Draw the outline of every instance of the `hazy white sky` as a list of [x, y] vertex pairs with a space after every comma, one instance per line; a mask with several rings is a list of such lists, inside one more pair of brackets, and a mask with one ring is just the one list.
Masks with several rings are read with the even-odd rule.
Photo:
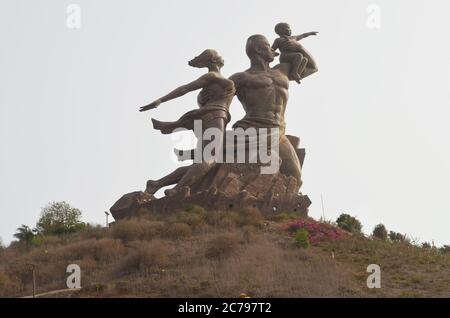
[[[287, 115], [287, 133], [300, 136], [307, 153], [303, 174], [304, 185], [302, 189], [313, 200], [310, 215], [317, 218], [322, 214], [320, 195], [324, 196], [326, 218], [333, 219], [343, 212], [358, 216], [368, 233], [380, 221], [391, 229], [409, 234], [416, 238], [441, 244], [450, 244], [450, 197], [447, 190], [450, 177], [449, 117], [450, 83], [450, 46], [448, 40], [450, 2], [444, 0], [426, 1], [386, 0], [294, 1], [200, 1], [92, 0], [66, 1], [0, 0], [0, 236], [9, 243], [16, 228], [22, 224], [34, 225], [42, 207], [50, 201], [65, 200], [82, 210], [85, 221], [104, 223], [104, 212], [123, 194], [144, 188], [146, 179], [160, 177], [179, 165], [169, 159], [173, 146], [171, 138], [151, 129], [150, 116], [169, 121], [196, 107], [196, 93], [166, 104], [151, 113], [138, 113], [138, 107], [199, 76], [205, 71], [187, 67], [187, 61], [207, 48], [216, 48], [225, 58], [224, 74], [228, 76], [249, 67], [244, 47], [247, 37], [256, 33], [265, 34], [271, 42], [275, 37], [273, 27], [279, 21], [289, 22], [294, 32], [320, 31], [319, 37], [306, 39], [302, 42], [317, 60], [320, 72], [303, 81], [301, 86], [291, 84]], [[66, 8], [71, 2], [81, 5], [81, 29], [66, 28]], [[373, 2], [381, 7], [381, 29], [368, 29], [366, 9]], [[232, 105], [232, 123], [244, 115], [237, 99]]]

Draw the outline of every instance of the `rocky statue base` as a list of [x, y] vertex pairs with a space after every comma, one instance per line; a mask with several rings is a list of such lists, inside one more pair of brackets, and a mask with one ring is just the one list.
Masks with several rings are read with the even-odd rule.
[[[110, 210], [115, 220], [141, 215], [143, 213], [168, 213], [180, 211], [191, 205], [197, 205], [209, 210], [241, 210], [247, 208], [258, 208], [262, 214], [269, 217], [276, 214], [294, 212], [306, 218], [311, 202], [309, 198], [299, 192], [300, 187], [295, 178], [279, 173], [271, 174], [261, 174], [259, 164], [216, 164], [207, 174], [189, 187], [184, 187], [174, 194], [159, 199], [147, 193], [140, 191], [126, 194], [113, 205]], [[304, 156], [304, 149], [298, 149], [297, 153], [302, 164]]]

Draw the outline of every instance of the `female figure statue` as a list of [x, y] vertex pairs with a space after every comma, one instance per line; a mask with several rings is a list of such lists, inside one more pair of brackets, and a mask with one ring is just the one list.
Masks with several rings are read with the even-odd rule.
[[[220, 141], [214, 140], [215, 143], [219, 142], [223, 144], [226, 125], [230, 120], [229, 108], [235, 93], [234, 83], [219, 72], [224, 65], [224, 59], [214, 50], [208, 49], [187, 63], [191, 66], [198, 68], [208, 68], [208, 72], [196, 80], [185, 85], [179, 87], [168, 94], [147, 105], [140, 108], [141, 112], [156, 108], [162, 103], [182, 96], [190, 92], [202, 89], [197, 99], [199, 108], [188, 112], [182, 116], [177, 121], [171, 122], [164, 122], [152, 119], [154, 128], [159, 130], [164, 134], [171, 134], [175, 129], [182, 128], [190, 130], [194, 130], [194, 120], [202, 120], [202, 135], [196, 137], [199, 138], [199, 145], [202, 149], [208, 145], [211, 141], [202, 139], [203, 132], [209, 128], [214, 128], [218, 129], [223, 133]], [[161, 188], [169, 185], [176, 184], [175, 188], [165, 191], [166, 195], [171, 195], [182, 187], [188, 186], [197, 180], [208, 172], [215, 161], [205, 159], [200, 163], [194, 163], [190, 166], [180, 167], [168, 175], [158, 180], [151, 180], [147, 181], [146, 190], [147, 193], [153, 194]]]

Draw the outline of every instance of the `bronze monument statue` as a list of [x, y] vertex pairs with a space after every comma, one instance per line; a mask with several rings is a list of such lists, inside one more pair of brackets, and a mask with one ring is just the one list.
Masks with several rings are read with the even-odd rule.
[[[243, 72], [232, 75], [230, 79], [235, 83], [238, 98], [242, 104], [246, 113], [245, 117], [234, 124], [234, 127], [243, 127], [241, 128], [255, 127], [259, 128], [266, 127], [276, 127], [280, 129], [280, 135], [279, 154], [282, 161], [280, 170], [284, 174], [295, 178], [301, 186], [301, 170], [300, 163], [293, 146], [285, 136], [285, 121], [284, 116], [288, 98], [289, 80], [297, 80], [296, 76], [292, 77], [291, 65], [287, 63], [281, 63], [272, 68], [269, 65], [274, 59], [276, 55], [275, 51], [270, 45], [267, 39], [262, 35], [253, 35], [247, 41], [246, 48], [246, 52], [250, 60], [251, 65], [249, 69]], [[312, 74], [318, 70], [312, 57], [308, 53], [307, 58], [311, 67], [306, 70], [302, 73], [303, 78]]]
[[318, 34], [318, 32], [310, 32], [299, 35], [292, 36], [290, 25], [286, 23], [278, 23], [275, 27], [275, 32], [280, 36], [273, 42], [272, 48], [275, 50], [279, 49], [280, 53], [280, 62], [291, 64], [291, 68], [290, 77], [299, 83], [300, 83], [300, 79], [306, 77], [317, 70], [316, 63], [312, 60], [310, 55], [298, 41], [307, 37]]
[[[298, 192], [302, 184], [301, 173], [305, 151], [298, 147], [300, 139], [294, 136], [286, 135], [285, 111], [288, 100], [289, 81], [299, 81], [318, 71], [314, 58], [296, 41], [318, 32], [312, 32], [297, 36], [291, 36], [289, 25], [281, 23], [276, 26], [276, 31], [280, 36], [272, 46], [264, 35], [253, 35], [248, 38], [245, 49], [250, 62], [250, 68], [245, 71], [234, 74], [228, 80], [220, 74], [224, 62], [215, 50], [206, 50], [188, 63], [191, 67], [208, 68], [208, 73], [191, 83], [181, 86], [165, 96], [139, 109], [144, 111], [158, 107], [162, 103], [181, 96], [189, 92], [201, 89], [198, 99], [199, 109], [190, 111], [174, 122], [163, 122], [152, 119], [154, 128], [167, 135], [181, 128], [195, 131], [195, 123], [200, 121], [203, 130], [195, 135], [199, 140], [197, 149], [205, 149], [211, 140], [204, 140], [202, 134], [206, 129], [213, 128], [219, 131], [219, 153], [229, 151], [230, 145], [236, 146], [235, 140], [228, 140], [228, 133], [240, 130], [276, 131], [277, 145], [268, 151], [277, 153], [280, 162], [279, 170], [269, 174], [262, 173], [260, 162], [247, 161], [238, 163], [222, 162], [214, 159], [195, 162], [190, 166], [178, 168], [170, 174], [156, 181], [148, 180], [145, 192], [138, 191], [124, 195], [110, 209], [116, 220], [141, 214], [148, 211], [165, 213], [184, 209], [187, 205], [196, 204], [208, 209], [225, 210], [232, 209], [257, 208], [264, 214], [287, 212], [297, 212], [305, 217], [311, 202], [308, 197]], [[229, 108], [235, 94], [245, 110], [245, 117], [233, 124], [233, 130], [226, 132], [226, 125], [230, 121]], [[152, 196], [159, 188], [176, 183], [174, 188], [166, 191], [166, 196], [158, 199]], [[281, 49], [280, 63], [273, 67], [269, 66], [278, 54], [275, 49]], [[193, 159], [194, 149], [188, 152], [192, 155], [187, 159]], [[245, 145], [250, 143], [246, 138]]]
[[[202, 148], [206, 147], [210, 141], [202, 138], [204, 131], [210, 128], [217, 128], [223, 133], [227, 124], [230, 120], [229, 107], [235, 93], [234, 84], [232, 81], [226, 78], [220, 73], [220, 69], [224, 66], [223, 58], [214, 50], [208, 49], [195, 58], [191, 60], [188, 64], [193, 67], [202, 68], [208, 68], [208, 73], [190, 83], [177, 88], [173, 91], [148, 105], [140, 108], [140, 112], [156, 108], [162, 103], [182, 96], [192, 91], [203, 89], [198, 96], [198, 104], [200, 108], [189, 112], [185, 114], [175, 122], [163, 122], [153, 119], [152, 120], [155, 129], [159, 130], [164, 134], [168, 134], [179, 128], [194, 130], [194, 120], [202, 120], [202, 136], [197, 136]], [[169, 185], [176, 184], [175, 188], [164, 192], [169, 195], [180, 188], [191, 184], [203, 175], [207, 173], [213, 164], [213, 162], [204, 160], [202, 163], [195, 163], [188, 167], [180, 167], [170, 174], [156, 181], [150, 180], [147, 182], [146, 193], [153, 194], [161, 188]]]

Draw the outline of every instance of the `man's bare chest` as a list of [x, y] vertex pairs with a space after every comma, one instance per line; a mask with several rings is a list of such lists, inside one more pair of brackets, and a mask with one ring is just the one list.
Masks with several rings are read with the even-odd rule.
[[265, 88], [272, 89], [288, 89], [289, 85], [288, 78], [284, 75], [279, 72], [275, 71], [268, 72], [248, 72], [242, 80], [242, 86], [248, 89], [261, 89]]

